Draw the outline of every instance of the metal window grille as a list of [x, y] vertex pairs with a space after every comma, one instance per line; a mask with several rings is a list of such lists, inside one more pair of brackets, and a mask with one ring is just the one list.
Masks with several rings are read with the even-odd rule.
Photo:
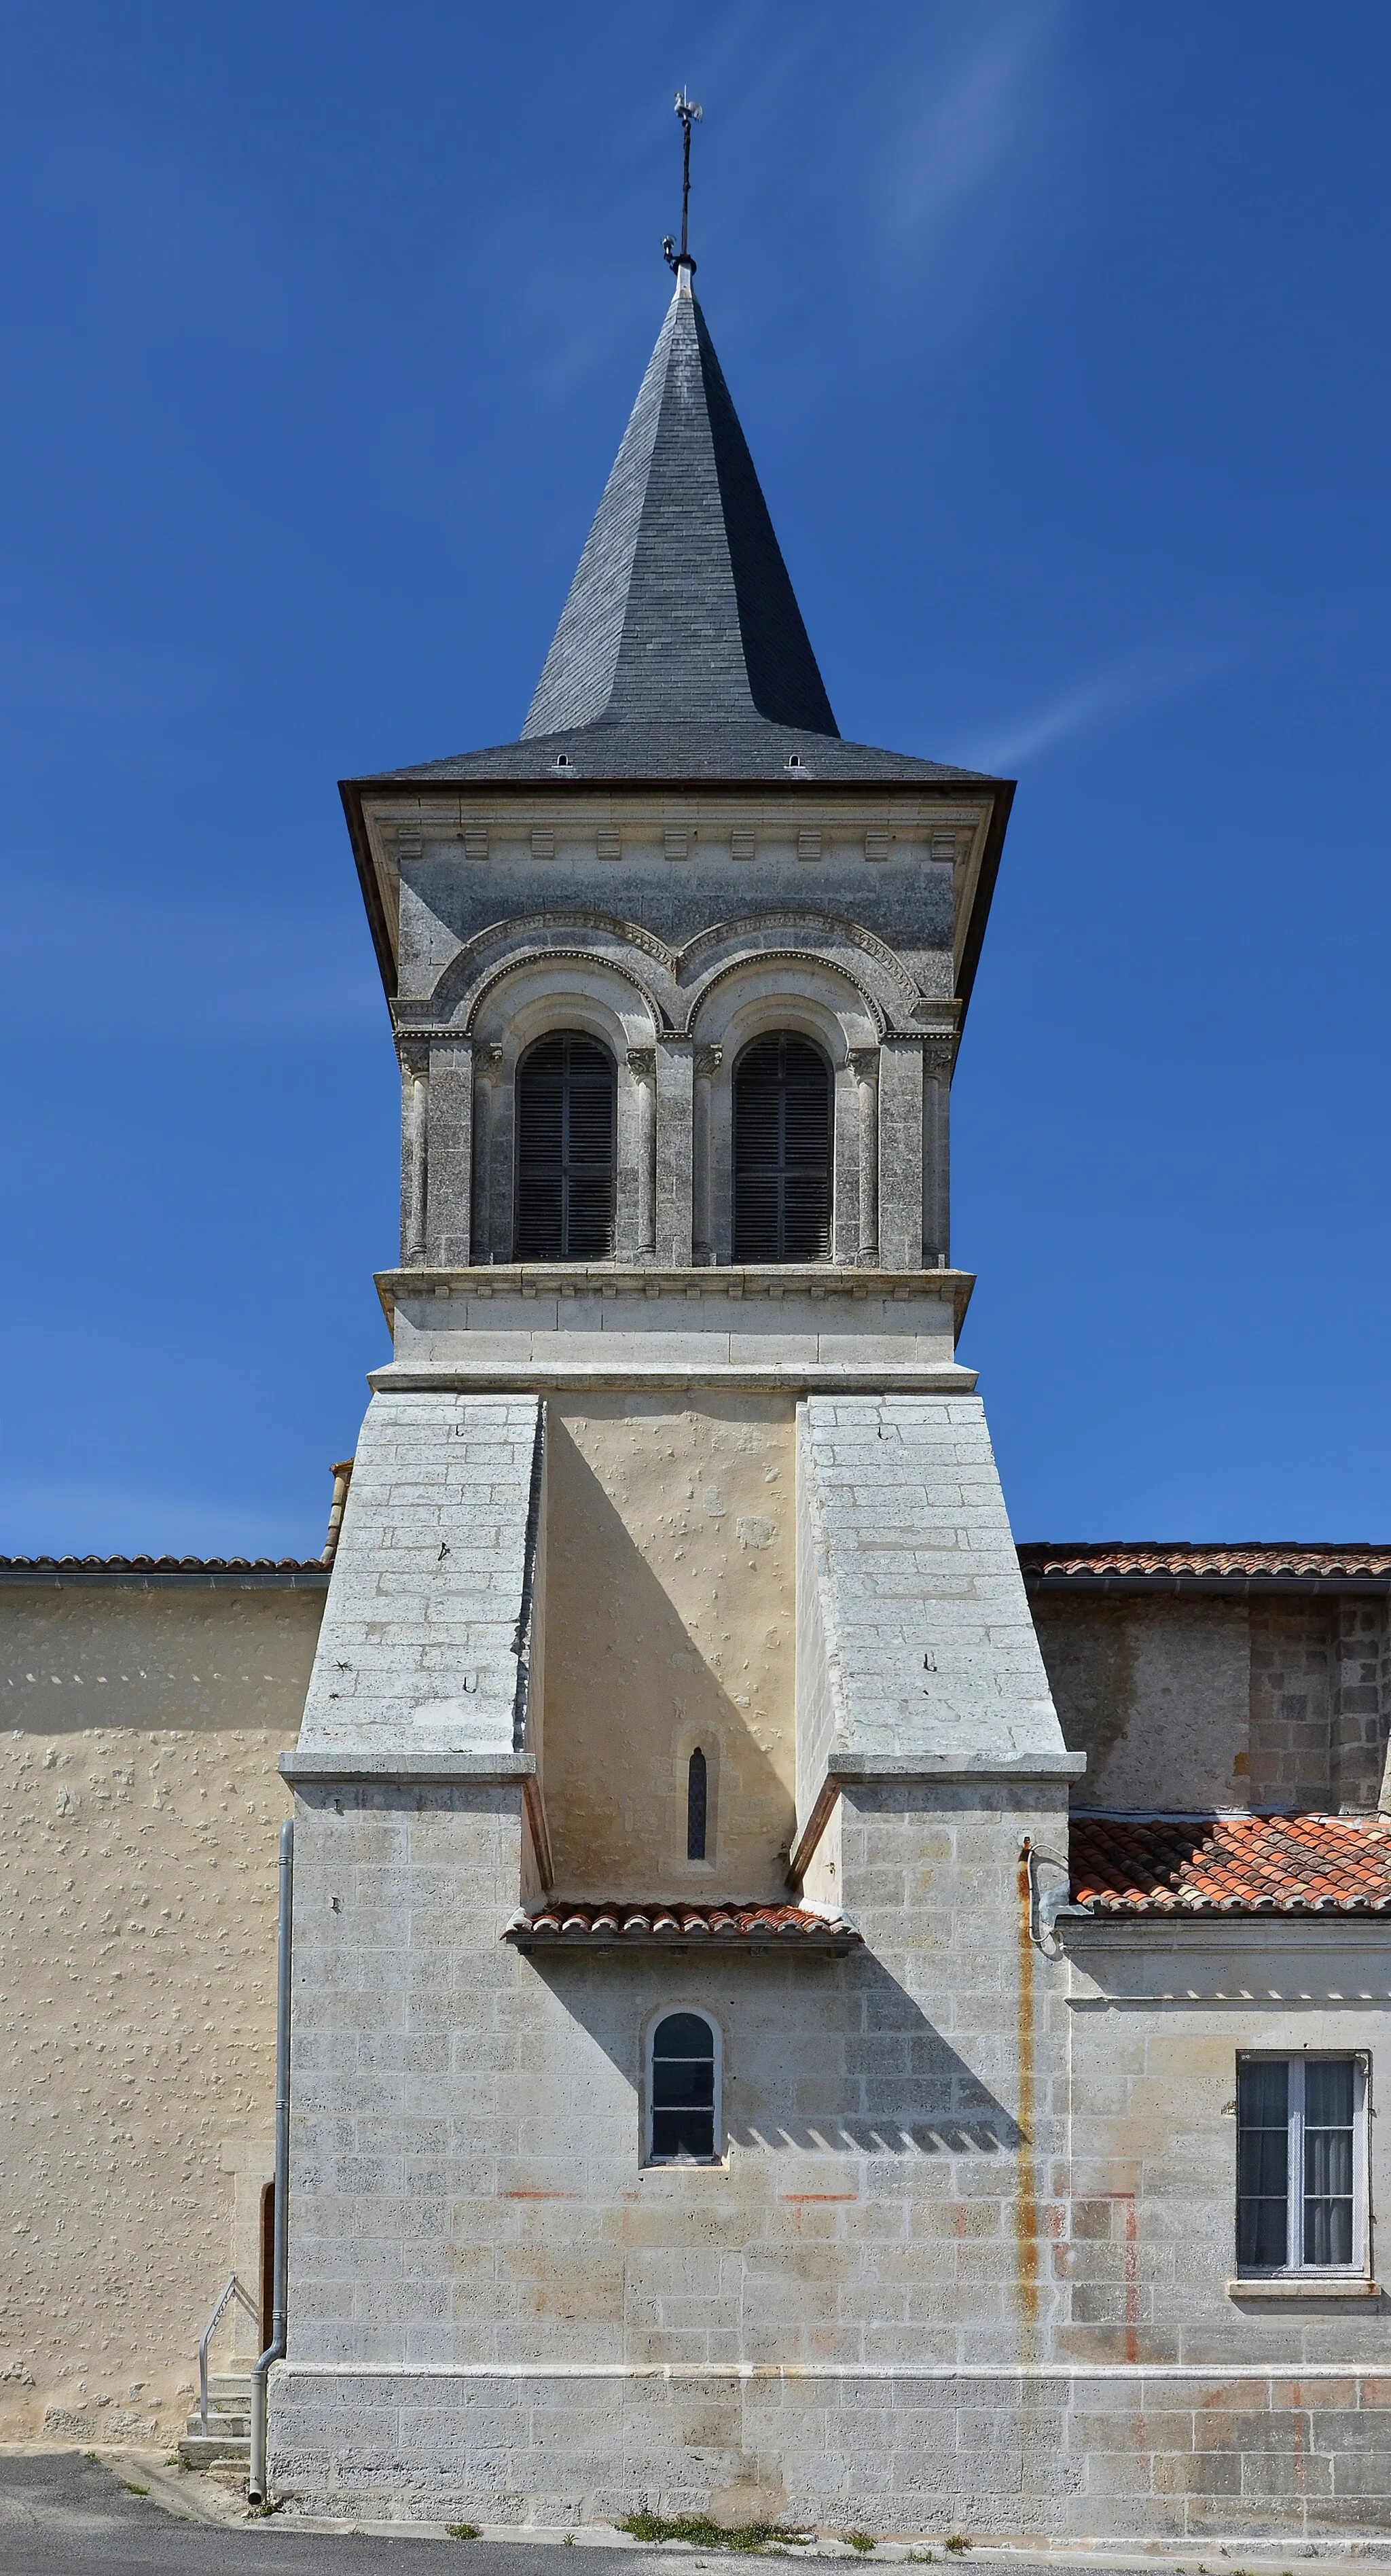
[[604, 1046], [581, 1034], [563, 1033], [539, 1042], [524, 1059], [517, 1076], [517, 1211], [515, 1246], [518, 1259], [588, 1260], [609, 1257], [613, 1248], [615, 1193], [615, 1131], [616, 1079], [613, 1061]]
[[832, 1193], [832, 1085], [829, 1064], [816, 1046], [795, 1034], [779, 1033], [753, 1042], [738, 1060], [733, 1083], [734, 1259], [753, 1263], [825, 1259], [830, 1252]]

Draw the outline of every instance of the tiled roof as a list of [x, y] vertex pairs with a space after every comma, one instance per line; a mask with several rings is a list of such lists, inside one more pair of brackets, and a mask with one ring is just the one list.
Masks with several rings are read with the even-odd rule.
[[33, 1557], [0, 1557], [0, 1574], [20, 1577], [31, 1575], [143, 1576], [147, 1575], [232, 1576], [244, 1574], [288, 1576], [313, 1575], [326, 1577], [328, 1569], [322, 1557], [308, 1560], [282, 1559], [207, 1558], [160, 1556], [63, 1556], [41, 1555]]
[[1377, 1820], [1313, 1814], [1137, 1818], [1077, 1815], [1071, 1824], [1072, 1900], [1100, 1915], [1391, 1912], [1391, 1828]]
[[516, 1913], [503, 1936], [520, 1946], [660, 1941], [666, 1943], [711, 1937], [729, 1944], [811, 1945], [821, 1949], [860, 1946], [861, 1936], [846, 1915], [826, 1915], [794, 1904], [693, 1903], [681, 1902], [558, 1902]]
[[1019, 1546], [1018, 1555], [1025, 1578], [1178, 1577], [1292, 1578], [1391, 1577], [1391, 1545], [1364, 1542], [1333, 1543], [1267, 1542], [1220, 1544], [1130, 1541], [1126, 1542], [1032, 1542]]

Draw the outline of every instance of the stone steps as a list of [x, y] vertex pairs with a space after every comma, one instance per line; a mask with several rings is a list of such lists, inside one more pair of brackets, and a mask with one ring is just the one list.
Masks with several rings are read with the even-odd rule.
[[205, 2469], [222, 2462], [249, 2462], [252, 2382], [249, 2376], [224, 2374], [209, 2376], [207, 2432], [203, 2431], [201, 2419], [196, 2409], [187, 2416], [185, 2433], [178, 2445], [179, 2464], [190, 2469]]

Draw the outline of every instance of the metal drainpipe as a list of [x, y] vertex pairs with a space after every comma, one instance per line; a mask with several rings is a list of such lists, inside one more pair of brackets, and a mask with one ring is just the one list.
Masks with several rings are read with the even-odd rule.
[[267, 2430], [268, 2376], [272, 2364], [285, 2357], [287, 2345], [287, 2243], [290, 2089], [290, 2018], [294, 1825], [288, 1820], [281, 1827], [279, 1867], [276, 2094], [273, 2261], [273, 2326], [271, 2342], [254, 2365], [252, 2391], [249, 2502], [259, 2505], [267, 2501]]

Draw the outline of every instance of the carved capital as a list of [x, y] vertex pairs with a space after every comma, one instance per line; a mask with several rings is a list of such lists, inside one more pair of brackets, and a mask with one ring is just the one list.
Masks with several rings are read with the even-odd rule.
[[630, 1048], [627, 1053], [628, 1067], [639, 1082], [654, 1082], [656, 1075], [656, 1048]]
[[697, 1048], [694, 1057], [694, 1072], [696, 1080], [709, 1081], [718, 1069], [723, 1059], [723, 1048], [719, 1045], [706, 1045]]
[[429, 1069], [429, 1044], [413, 1037], [408, 1039], [403, 1035], [398, 1038], [398, 1054], [403, 1075], [419, 1080], [427, 1080]]
[[947, 1034], [929, 1034], [924, 1037], [922, 1051], [924, 1077], [928, 1079], [945, 1079], [950, 1077], [953, 1065], [955, 1049], [955, 1037]]
[[500, 1073], [504, 1055], [504, 1048], [500, 1042], [488, 1042], [474, 1046], [474, 1063], [475, 1075], [492, 1084]]
[[849, 1060], [857, 1079], [864, 1083], [876, 1082], [879, 1075], [879, 1049], [875, 1047], [862, 1047], [849, 1049]]

